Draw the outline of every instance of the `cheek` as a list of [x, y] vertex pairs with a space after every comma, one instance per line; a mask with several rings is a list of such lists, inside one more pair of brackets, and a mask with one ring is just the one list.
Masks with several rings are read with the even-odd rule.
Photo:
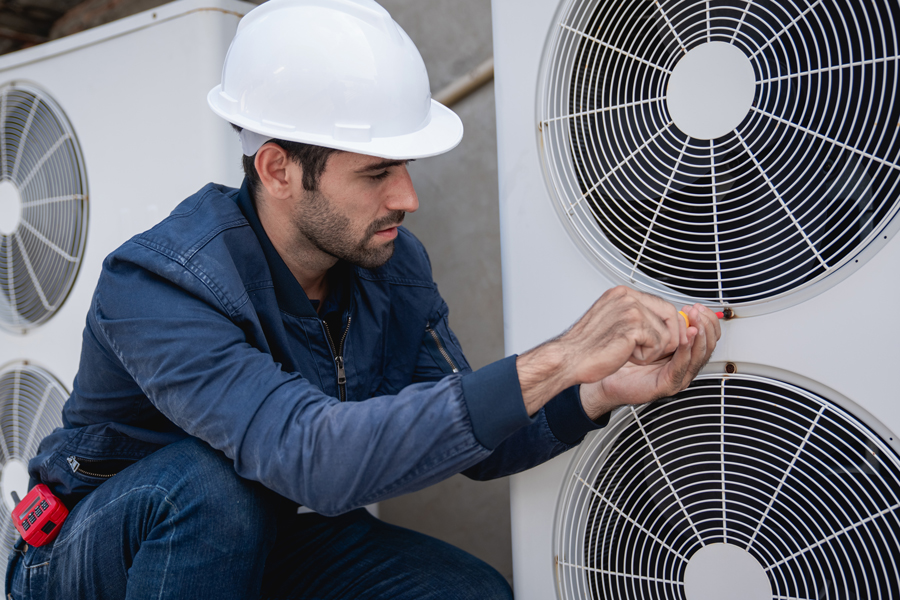
[[386, 210], [383, 204], [383, 198], [377, 187], [365, 182], [361, 184], [357, 182], [352, 182], [342, 187], [335, 186], [331, 181], [329, 185], [321, 187], [317, 195], [324, 208], [329, 214], [329, 220], [334, 224], [340, 223], [342, 232], [351, 239], [355, 239], [362, 243], [369, 243], [371, 236], [376, 230], [372, 227], [379, 219], [384, 217]]
[[348, 224], [352, 224], [353, 231], [359, 234], [368, 237], [376, 231], [381, 216], [377, 210], [365, 210], [359, 209], [343, 213], [347, 219]]

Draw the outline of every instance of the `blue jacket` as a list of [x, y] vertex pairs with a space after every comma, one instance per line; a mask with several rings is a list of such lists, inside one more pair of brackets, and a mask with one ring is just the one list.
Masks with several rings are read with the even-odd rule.
[[48, 485], [71, 506], [111, 475], [165, 445], [191, 435], [202, 439], [232, 458], [237, 473], [328, 516], [424, 487], [459, 472], [483, 480], [530, 468], [577, 444], [587, 431], [599, 427], [584, 415], [575, 387], [565, 391], [532, 418], [525, 413], [513, 356], [472, 372], [448, 324], [448, 310], [435, 285], [425, 248], [406, 229], [400, 229], [393, 258], [380, 268], [367, 270], [340, 263], [333, 270], [335, 292], [324, 309], [335, 311], [337, 327], [326, 327], [261, 228], [245, 183], [241, 191], [211, 184], [184, 201], [158, 226], [128, 241], [106, 258], [87, 318], [79, 370], [63, 413], [64, 426], [45, 438], [30, 465], [31, 477]]

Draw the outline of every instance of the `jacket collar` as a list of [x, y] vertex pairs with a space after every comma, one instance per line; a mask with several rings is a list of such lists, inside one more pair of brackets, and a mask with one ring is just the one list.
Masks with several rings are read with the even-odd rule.
[[317, 313], [308, 297], [272, 244], [259, 219], [249, 188], [247, 179], [245, 177], [239, 192], [237, 202], [238, 206], [249, 223], [259, 241], [272, 276], [276, 297], [280, 308], [284, 311], [299, 317], [317, 317]]

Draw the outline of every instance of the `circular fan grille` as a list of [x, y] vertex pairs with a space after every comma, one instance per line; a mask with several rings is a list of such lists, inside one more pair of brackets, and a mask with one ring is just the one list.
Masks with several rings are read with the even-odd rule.
[[896, 2], [847, 0], [805, 1], [567, 0], [546, 49], [538, 112], [546, 172], [561, 214], [591, 256], [613, 270], [618, 278], [670, 298], [736, 305], [757, 304], [819, 282], [844, 265], [853, 265], [861, 250], [875, 240], [883, 241], [898, 204], [900, 105], [897, 96], [900, 53], [894, 16], [900, 15]]
[[60, 108], [44, 93], [33, 87], [12, 84], [0, 87], [0, 324], [9, 330], [23, 332], [40, 324], [52, 316], [67, 297], [82, 261], [87, 229], [87, 187], [81, 151], [71, 126]]
[[2, 462], [0, 469], [0, 548], [6, 551], [12, 547], [18, 534], [12, 523], [11, 513], [14, 506], [10, 492], [16, 491], [20, 498], [24, 498], [28, 491], [27, 463], [36, 454], [37, 448], [42, 439], [56, 428], [62, 426], [61, 415], [62, 407], [68, 395], [63, 386], [51, 375], [43, 369], [23, 363], [16, 363], [4, 367], [0, 372], [0, 455]]
[[[563, 599], [704, 600], [709, 598], [900, 599], [900, 459], [881, 438], [836, 405], [806, 391], [778, 381], [750, 376], [702, 377], [675, 398], [620, 412], [607, 433], [584, 445], [561, 492], [556, 533], [559, 585]], [[747, 573], [756, 591], [749, 592], [737, 583]], [[716, 579], [723, 579], [732, 587], [716, 589]], [[710, 552], [721, 560], [710, 561]]]

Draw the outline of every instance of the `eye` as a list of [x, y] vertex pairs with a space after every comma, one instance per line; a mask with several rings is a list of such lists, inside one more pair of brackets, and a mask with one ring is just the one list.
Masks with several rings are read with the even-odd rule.
[[380, 181], [388, 177], [389, 175], [389, 170], [385, 170], [377, 174], [373, 175], [370, 176], [371, 179]]

